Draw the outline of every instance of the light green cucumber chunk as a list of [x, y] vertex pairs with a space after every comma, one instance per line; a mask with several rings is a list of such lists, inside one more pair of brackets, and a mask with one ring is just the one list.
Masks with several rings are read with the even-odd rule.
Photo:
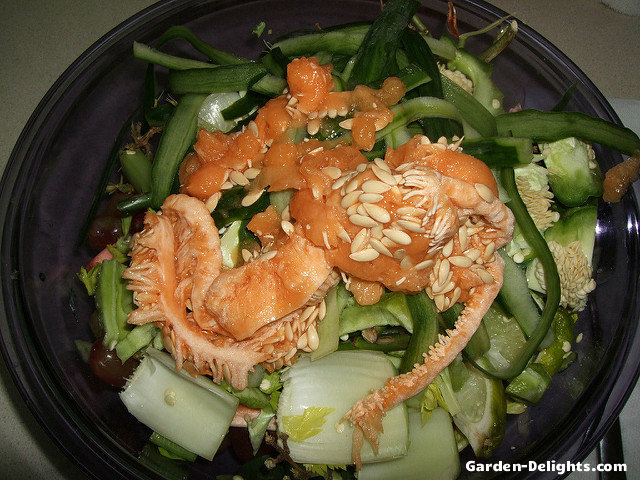
[[[470, 443], [476, 455], [480, 457], [488, 458], [501, 443], [505, 435], [506, 412], [506, 403], [504, 387], [501, 381], [487, 376], [478, 370], [456, 359], [452, 365], [451, 375], [456, 397], [462, 410], [453, 417], [454, 423]], [[487, 361], [481, 357], [478, 362], [482, 368], [487, 368]]]
[[242, 224], [242, 220], [236, 220], [228, 226], [220, 240], [221, 246], [222, 264], [227, 267], [234, 268], [238, 262], [239, 256], [240, 237], [239, 237]]
[[311, 360], [317, 360], [337, 350], [339, 342], [339, 323], [340, 313], [338, 303], [338, 287], [337, 285], [329, 290], [325, 298], [326, 312], [325, 317], [317, 324], [317, 331], [319, 339], [319, 345], [317, 349], [311, 353]]
[[410, 408], [408, 413], [409, 423], [409, 446], [406, 456], [391, 461], [367, 464], [363, 465], [358, 476], [358, 480], [375, 480], [379, 479], [392, 480], [451, 480], [456, 479], [460, 471], [460, 464], [457, 446], [451, 418], [443, 408], [436, 408], [423, 427], [420, 413]]
[[121, 399], [131, 414], [154, 431], [182, 447], [207, 459], [212, 460], [229, 428], [239, 402], [235, 397], [204, 376], [191, 377], [187, 372], [175, 370], [175, 361], [167, 354], [150, 348], [120, 394]]
[[[295, 432], [287, 432], [284, 426], [286, 417], [301, 416], [311, 407], [322, 410], [324, 422], [317, 433], [299, 442], [291, 439], [287, 443], [293, 460], [300, 463], [339, 465], [351, 464], [353, 427], [342, 419], [355, 403], [369, 394], [372, 389], [380, 388], [388, 378], [396, 375], [396, 370], [382, 353], [370, 351], [338, 351], [312, 362], [309, 357], [302, 357], [281, 376], [283, 387], [277, 411], [278, 430], [296, 437]], [[374, 454], [370, 444], [365, 441], [361, 453], [363, 463], [391, 460], [406, 454], [408, 445], [407, 409], [402, 403], [387, 412], [382, 423], [384, 432], [379, 435], [379, 455]]]

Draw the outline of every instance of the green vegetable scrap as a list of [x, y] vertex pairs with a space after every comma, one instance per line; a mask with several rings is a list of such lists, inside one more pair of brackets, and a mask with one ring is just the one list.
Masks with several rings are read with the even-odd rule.
[[333, 408], [323, 407], [307, 407], [301, 415], [296, 415], [284, 416], [282, 419], [283, 430], [291, 439], [297, 442], [301, 442], [321, 432], [322, 428], [326, 421], [325, 417], [335, 410]]
[[595, 154], [589, 145], [574, 138], [567, 138], [553, 142], [541, 144], [541, 153], [549, 173], [549, 182], [557, 199], [567, 206], [572, 207], [584, 204], [588, 198], [601, 196], [603, 191], [602, 176], [595, 160]]
[[86, 289], [89, 296], [93, 296], [95, 293], [98, 281], [98, 278], [101, 267], [101, 264], [97, 264], [87, 271], [83, 265], [80, 269], [80, 272], [76, 274], [79, 279], [84, 285]]
[[105, 331], [103, 342], [107, 349], [114, 349], [117, 342], [127, 336], [132, 327], [127, 321], [128, 315], [133, 309], [133, 296], [131, 291], [126, 289], [127, 281], [121, 277], [126, 267], [116, 260], [104, 260], [99, 271], [95, 292], [96, 305], [100, 321]]

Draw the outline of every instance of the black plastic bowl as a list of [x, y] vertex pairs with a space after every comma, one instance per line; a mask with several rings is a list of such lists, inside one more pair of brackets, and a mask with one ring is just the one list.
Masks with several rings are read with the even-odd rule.
[[[129, 415], [114, 391], [95, 378], [76, 352], [74, 339], [91, 339], [87, 320], [93, 307], [74, 275], [91, 254], [73, 246], [118, 129], [140, 102], [145, 65], [132, 58], [131, 47], [134, 40], [152, 44], [169, 25], [185, 24], [216, 47], [255, 59], [266, 41], [297, 28], [312, 28], [374, 18], [379, 10], [379, 1], [338, 0], [318, 2], [256, 0], [248, 2], [174, 0], [152, 6], [119, 26], [87, 50], [60, 78], [37, 107], [16, 144], [3, 178], [0, 205], [2, 218], [2, 313], [0, 319], [3, 355], [27, 404], [55, 441], [93, 476], [106, 479], [158, 478], [159, 474], [142, 465], [136, 457], [150, 432]], [[557, 376], [540, 404], [508, 422], [506, 439], [491, 461], [520, 462], [531, 460], [580, 461], [590, 452], [618, 414], [637, 380], [640, 353], [638, 290], [638, 213], [632, 192], [620, 204], [600, 204], [596, 247], [597, 287], [576, 326], [584, 338], [575, 348], [579, 358], [569, 369]], [[572, 62], [537, 33], [522, 25], [515, 42], [495, 61], [494, 78], [505, 94], [505, 104], [550, 109], [571, 84], [578, 86], [568, 108], [616, 122], [615, 113], [598, 90]], [[483, 2], [456, 2], [461, 31], [484, 27], [505, 13]], [[229, 450], [210, 463], [199, 459], [190, 469], [191, 478], [211, 478], [214, 474], [231, 472], [239, 465]], [[447, 4], [438, 0], [422, 8], [421, 15], [435, 34], [442, 32]], [[605, 170], [621, 160], [619, 154], [597, 148], [599, 165]], [[258, 39], [250, 31], [262, 20], [272, 32]], [[517, 478], [556, 478], [555, 473], [535, 473]], [[486, 47], [487, 38], [470, 41], [471, 50]]]

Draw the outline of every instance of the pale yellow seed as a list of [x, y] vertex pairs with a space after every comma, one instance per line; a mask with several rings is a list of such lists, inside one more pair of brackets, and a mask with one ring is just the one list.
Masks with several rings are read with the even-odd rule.
[[321, 321], [326, 315], [326, 311], [327, 311], [326, 307], [326, 303], [324, 299], [319, 303], [318, 310], [318, 317]]
[[331, 250], [331, 246], [329, 242], [327, 232], [323, 230], [322, 235], [324, 244], [327, 249], [327, 250]]
[[486, 270], [482, 269], [482, 270], [478, 269], [476, 272], [480, 277], [484, 283], [489, 284], [493, 283], [494, 279], [492, 275]]
[[424, 233], [425, 229], [418, 223], [402, 219], [398, 219], [400, 220], [397, 220], [397, 224], [407, 230], [416, 233]]
[[434, 297], [434, 301], [438, 310], [440, 311], [444, 311], [444, 299], [445, 299], [444, 295], [437, 295]]
[[316, 309], [316, 308], [315, 304], [306, 308], [305, 309], [300, 316], [300, 322], [303, 322], [310, 318]]
[[349, 216], [349, 221], [355, 225], [363, 227], [370, 228], [377, 226], [379, 224], [375, 220], [370, 217], [364, 216], [356, 213]]
[[447, 278], [450, 271], [450, 264], [448, 260], [447, 259], [443, 259], [438, 270], [438, 282], [439, 284], [443, 284], [445, 283]]
[[411, 242], [411, 237], [406, 233], [400, 230], [396, 229], [383, 229], [383, 234], [394, 242], [401, 245], [409, 245]]
[[347, 243], [351, 243], [351, 239], [349, 236], [347, 231], [343, 228], [337, 233], [337, 237]]
[[338, 110], [336, 109], [328, 109], [327, 114], [328, 117], [334, 119], [332, 118], [336, 118], [338, 114]]
[[316, 329], [313, 325], [310, 325], [306, 333], [307, 335], [307, 340], [309, 348], [313, 351], [317, 349], [319, 345], [319, 338]]
[[[345, 186], [345, 193], [350, 193], [358, 189], [360, 183], [360, 179], [357, 177], [353, 179]], [[364, 184], [362, 188], [364, 191]]]
[[481, 256], [481, 252], [479, 249], [475, 249], [475, 248], [465, 252], [465, 256], [466, 256], [472, 260], [474, 262]]
[[257, 201], [261, 196], [263, 192], [262, 190], [256, 190], [251, 192], [250, 192], [242, 199], [241, 204], [242, 206], [247, 207], [251, 205]]
[[382, 195], [375, 193], [362, 193], [359, 197], [359, 201], [362, 203], [372, 203], [370, 204], [376, 203], [380, 201], [384, 198]]
[[281, 220], [281, 227], [283, 231], [288, 235], [286, 236], [290, 236], [293, 234], [294, 230], [293, 224], [291, 222], [283, 220], [282, 222]]
[[485, 251], [482, 256], [483, 260], [490, 260], [493, 256], [495, 252], [496, 246], [494, 242], [490, 242], [486, 247]]
[[455, 304], [460, 297], [461, 293], [461, 289], [460, 287], [456, 287], [453, 292], [451, 297], [450, 302], [451, 304]]
[[382, 207], [375, 204], [363, 203], [364, 208], [371, 218], [381, 223], [388, 223], [390, 220], [390, 215], [388, 211]]
[[485, 202], [491, 203], [495, 200], [495, 196], [491, 190], [490, 188], [483, 184], [479, 183], [475, 183], [474, 185], [477, 192], [483, 200], [487, 201]]
[[351, 130], [353, 122], [353, 119], [351, 118], [349, 119], [344, 120], [340, 122], [339, 121], [339, 126], [347, 130]]
[[398, 244], [387, 237], [382, 237], [380, 240], [382, 244], [389, 248], [393, 248], [398, 247]]
[[426, 210], [425, 210], [421, 208], [410, 206], [405, 206], [397, 209], [398, 216], [399, 215], [420, 216], [426, 214]]
[[369, 241], [370, 245], [377, 251], [382, 254], [389, 257], [393, 257], [392, 253], [389, 250], [381, 241], [375, 238], [371, 238]]
[[449, 240], [449, 242], [443, 247], [442, 252], [442, 253], [444, 257], [448, 257], [451, 255], [453, 248], [453, 240]]
[[343, 197], [341, 201], [341, 206], [346, 209], [353, 205], [357, 203], [360, 195], [362, 194], [362, 190], [354, 190]]
[[240, 172], [235, 170], [230, 173], [229, 177], [232, 182], [238, 185], [240, 185], [244, 186], [249, 184], [249, 180]]
[[265, 261], [269, 260], [273, 258], [277, 255], [277, 251], [275, 249], [274, 251], [270, 251], [265, 253], [260, 256], [260, 259]]
[[349, 179], [349, 176], [347, 175], [341, 177], [333, 183], [332, 188], [332, 190], [336, 190], [341, 188]]
[[453, 265], [463, 268], [467, 268], [471, 266], [473, 262], [469, 257], [460, 255], [462, 256], [452, 256], [448, 257], [449, 262]]
[[428, 259], [417, 264], [415, 267], [416, 270], [422, 270], [427, 268], [433, 265], [434, 261], [430, 259]]
[[389, 167], [383, 159], [379, 158], [375, 158], [374, 161], [375, 165], [376, 165], [381, 169], [387, 171], [389, 174], [391, 171]]
[[378, 179], [383, 182], [389, 185], [393, 186], [397, 185], [397, 182], [393, 175], [379, 167], [375, 164], [372, 165], [372, 170]]
[[465, 250], [468, 243], [468, 239], [467, 228], [464, 224], [463, 226], [461, 226], [458, 232], [459, 241], [461, 250]]
[[322, 169], [322, 172], [332, 179], [333, 180], [335, 180], [341, 177], [342, 173], [340, 169], [336, 167], [332, 166], [329, 166]]
[[[294, 357], [298, 350], [294, 347], [285, 355], [284, 360], [287, 363]], [[307, 342], [306, 333], [305, 335], [303, 341], [301, 336], [299, 340], [298, 341], [298, 345], [303, 344], [303, 346], [302, 347], [298, 346], [298, 349], [303, 349], [307, 346]]]
[[282, 220], [289, 221], [291, 220], [290, 211], [289, 205], [287, 205], [282, 212], [281, 217]]
[[367, 248], [351, 254], [348, 256], [353, 260], [360, 262], [366, 262], [375, 260], [379, 256], [379, 252], [372, 248]]
[[293, 332], [291, 326], [292, 325], [288, 322], [285, 323], [284, 331], [286, 340], [289, 341], [293, 340]]
[[349, 217], [350, 216], [357, 213], [357, 211], [359, 204], [355, 204], [347, 208], [346, 213]]
[[361, 187], [365, 193], [375, 193], [380, 194], [384, 193], [389, 190], [391, 186], [381, 181], [377, 180], [368, 180], [363, 183]]
[[354, 253], [364, 248], [369, 238], [368, 229], [362, 228], [355, 236], [351, 244], [350, 249], [351, 253]]
[[252, 180], [256, 178], [259, 174], [260, 173], [260, 169], [256, 168], [250, 168], [246, 170], [245, 169], [244, 174], [247, 179]]
[[205, 206], [210, 213], [214, 211], [216, 207], [221, 196], [221, 192], [217, 192], [208, 198], [205, 203]]
[[381, 224], [371, 228], [370, 231], [372, 237], [377, 239], [379, 240], [383, 238], [382, 228]]
[[318, 133], [319, 129], [320, 129], [321, 123], [319, 119], [313, 119], [312, 121], [311, 119], [307, 125], [307, 130], [308, 134], [312, 136]]

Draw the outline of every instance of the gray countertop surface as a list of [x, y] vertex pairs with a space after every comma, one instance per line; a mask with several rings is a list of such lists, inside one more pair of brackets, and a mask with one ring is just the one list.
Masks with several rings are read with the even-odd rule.
[[[2, 127], [0, 131], [0, 171], [2, 170], [21, 131], [37, 104], [57, 78], [83, 51], [104, 34], [130, 16], [153, 3], [147, 0], [29, 0], [5, 0], [0, 3], [0, 104], [2, 112]], [[554, 0], [495, 0], [491, 3], [511, 13], [549, 39], [571, 58], [592, 80], [607, 97], [618, 99], [614, 104], [629, 122], [638, 121], [640, 93], [640, 18], [617, 13], [595, 0], [560, 1]], [[3, 478], [40, 480], [45, 479], [81, 479], [90, 477], [65, 457], [33, 417], [15, 387], [4, 362], [0, 359], [0, 471]], [[640, 394], [636, 388], [629, 405], [621, 416], [626, 458], [629, 464], [629, 478], [638, 478], [640, 474], [639, 422], [635, 414], [640, 403]], [[594, 479], [596, 476], [580, 475], [570, 479]], [[594, 456], [587, 460], [595, 463]]]

